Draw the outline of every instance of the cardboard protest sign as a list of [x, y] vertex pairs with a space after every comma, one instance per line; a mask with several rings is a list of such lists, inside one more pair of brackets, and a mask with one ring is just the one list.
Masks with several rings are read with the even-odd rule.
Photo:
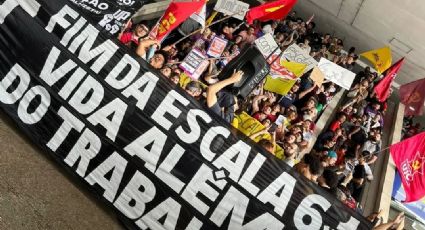
[[301, 76], [304, 72], [306, 65], [305, 64], [288, 61], [283, 57], [278, 55], [279, 50], [273, 54], [269, 57], [268, 62], [270, 65], [270, 75], [275, 78], [279, 77], [281, 78], [292, 79], [292, 80], [296, 79]]
[[316, 82], [319, 87], [323, 84], [325, 76], [320, 69], [316, 66], [315, 68], [314, 66], [312, 73], [311, 71], [310, 78], [315, 82]]
[[214, 10], [222, 13], [226, 15], [233, 15], [231, 16], [240, 20], [244, 20], [245, 15], [247, 11], [248, 11], [250, 7], [249, 4], [242, 1], [232, 0], [218, 0], [214, 8]]
[[348, 90], [350, 89], [355, 77], [354, 73], [336, 64], [324, 58], [321, 58], [318, 67], [320, 70], [325, 76], [325, 78], [331, 81], [345, 89]]
[[318, 64], [316, 60], [312, 57], [305, 51], [297, 45], [293, 44], [287, 48], [283, 53], [283, 55], [287, 60], [295, 62], [300, 63], [306, 64], [307, 66], [304, 71], [304, 73], [307, 72], [313, 68]]
[[[371, 223], [359, 214], [350, 210], [334, 197], [267, 152], [240, 132], [236, 132], [229, 124], [183, 90], [172, 83], [150, 65], [106, 33], [101, 32], [86, 19], [91, 16], [68, 1], [62, 0], [51, 1], [31, 0], [22, 1], [6, 0], [0, 7], [0, 108], [32, 142], [56, 161], [57, 165], [79, 182], [74, 184], [83, 188], [100, 201], [131, 229], [372, 229]], [[69, 226], [76, 230], [80, 226]]]
[[286, 95], [292, 87], [296, 82], [296, 80], [293, 80], [279, 77], [275, 78], [271, 76], [267, 76], [266, 81], [264, 87], [264, 89], [269, 91], [272, 92], [277, 93], [281, 95]]
[[270, 55], [268, 60], [267, 61], [270, 65], [270, 75], [276, 78], [278, 77], [282, 78], [291, 79], [296, 79], [297, 77], [296, 75], [283, 66], [283, 61], [281, 55], [282, 54], [280, 50], [276, 50], [272, 55]]
[[197, 80], [200, 76], [206, 69], [210, 63], [205, 59], [209, 58], [207, 56], [197, 49], [192, 49], [192, 51], [188, 54], [180, 65], [180, 68], [184, 70], [186, 74], [194, 80]]
[[280, 114], [277, 119], [276, 118], [275, 124], [280, 125], [281, 125], [287, 122], [287, 118], [281, 114]]
[[[245, 112], [244, 112], [240, 114], [235, 116], [235, 119], [239, 120], [238, 121], [238, 130], [245, 134], [245, 135], [249, 136], [265, 129], [265, 126], [263, 125], [257, 120], [249, 115]], [[276, 145], [276, 147], [275, 156], [280, 159], [284, 159], [283, 149], [278, 145]], [[272, 138], [270, 133], [265, 133], [265, 134], [258, 136], [253, 141], [258, 142], [263, 139], [270, 140]]]
[[211, 57], [215, 57], [216, 58], [220, 57], [223, 52], [225, 49], [228, 42], [229, 41], [225, 39], [218, 36], [215, 36], [212, 40], [208, 49], [207, 54], [208, 55]]
[[277, 47], [278, 49], [278, 45], [275, 40], [271, 34], [268, 33], [263, 36], [255, 40], [255, 43], [258, 49], [263, 55], [266, 59], [268, 57], [274, 52], [278, 55], [281, 53], [280, 49], [276, 50]]

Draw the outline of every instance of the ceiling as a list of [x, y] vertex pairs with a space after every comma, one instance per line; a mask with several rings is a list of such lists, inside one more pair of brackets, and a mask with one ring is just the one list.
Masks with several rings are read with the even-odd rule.
[[356, 52], [359, 53], [388, 45], [392, 48], [393, 64], [402, 57], [406, 57], [405, 63], [395, 81], [395, 86], [408, 83], [425, 77], [425, 1], [421, 0], [339, 0], [298, 0], [295, 9], [301, 17], [306, 19], [314, 13], [317, 31], [323, 33], [330, 33], [343, 39], [346, 51], [352, 46], [356, 47]]

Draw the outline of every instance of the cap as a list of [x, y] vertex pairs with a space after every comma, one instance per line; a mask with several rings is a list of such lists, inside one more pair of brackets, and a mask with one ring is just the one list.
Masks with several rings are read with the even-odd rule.
[[337, 158], [337, 155], [335, 151], [328, 151], [328, 154], [327, 154], [329, 158]]

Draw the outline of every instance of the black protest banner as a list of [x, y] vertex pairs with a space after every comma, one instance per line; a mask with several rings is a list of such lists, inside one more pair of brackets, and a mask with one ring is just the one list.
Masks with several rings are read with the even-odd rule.
[[90, 23], [96, 24], [96, 27], [107, 32], [112, 35], [117, 35], [134, 13], [138, 10], [145, 4], [152, 1], [148, 0], [68, 0], [69, 4], [73, 4], [79, 8], [84, 12], [85, 18], [89, 20]]
[[33, 0], [20, 1], [6, 0], [0, 3], [0, 100], [0, 106], [32, 141], [53, 157], [99, 199], [115, 210], [118, 216], [133, 228], [146, 229], [334, 229], [367, 229], [371, 227], [367, 220], [346, 207], [329, 194], [296, 173], [286, 165], [255, 145], [243, 135], [233, 132], [227, 124], [170, 82], [157, 71], [150, 68], [146, 62], [130, 53], [128, 49], [99, 31], [87, 21], [85, 12], [65, 1], [57, 1], [51, 5], [49, 1]]

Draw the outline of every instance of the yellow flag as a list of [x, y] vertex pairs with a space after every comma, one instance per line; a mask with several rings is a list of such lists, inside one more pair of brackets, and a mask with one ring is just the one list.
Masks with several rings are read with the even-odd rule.
[[385, 47], [378, 49], [365, 52], [361, 54], [360, 55], [364, 57], [370, 61], [374, 66], [374, 67], [380, 74], [386, 70], [391, 66], [392, 62], [391, 50], [390, 47], [386, 46]]
[[[249, 136], [265, 129], [264, 125], [263, 125], [257, 120], [249, 115], [245, 112], [242, 112], [242, 113], [234, 117], [238, 120], [238, 125], [237, 129], [247, 136]], [[276, 145], [275, 156], [280, 159], [284, 159], [283, 150], [279, 145]], [[272, 136], [268, 133], [264, 134], [256, 137], [253, 141], [258, 142], [263, 139], [271, 140]]]
[[211, 24], [218, 13], [217, 11], [213, 11], [210, 16], [206, 21], [206, 25], [209, 26]]
[[291, 72], [295, 74], [295, 76], [299, 77], [303, 74], [305, 69], [307, 66], [306, 64], [294, 62], [288, 61], [282, 61], [281, 59], [281, 65], [287, 69]]
[[264, 89], [269, 91], [272, 92], [277, 93], [281, 95], [286, 95], [292, 87], [295, 84], [296, 80], [293, 80], [279, 77], [275, 78], [270, 76], [267, 76], [266, 81], [264, 87]]

